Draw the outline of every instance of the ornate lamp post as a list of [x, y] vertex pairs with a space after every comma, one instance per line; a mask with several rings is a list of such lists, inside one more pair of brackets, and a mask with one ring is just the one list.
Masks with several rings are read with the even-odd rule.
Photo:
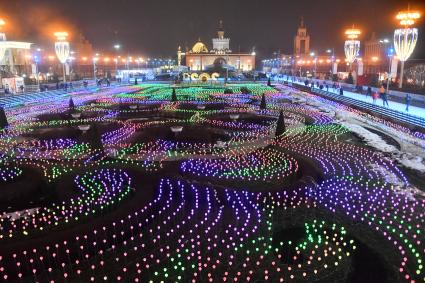
[[399, 88], [402, 88], [403, 84], [404, 68], [405, 61], [407, 61], [412, 54], [415, 48], [418, 38], [418, 29], [411, 27], [416, 23], [414, 22], [420, 18], [420, 12], [415, 11], [406, 10], [408, 11], [402, 11], [397, 14], [396, 18], [399, 22], [402, 28], [396, 29], [394, 33], [394, 47], [399, 60], [400, 60], [401, 64], [400, 76], [399, 81]]
[[[0, 17], [0, 41], [4, 41], [6, 40], [6, 36], [5, 35], [2, 31], [3, 26], [5, 26], [6, 22], [2, 19]], [[3, 60], [6, 52], [6, 48], [4, 47], [0, 47], [0, 63]]]
[[117, 76], [118, 70], [118, 59], [116, 59], [120, 56], [118, 56], [120, 48], [121, 48], [121, 45], [120, 44], [116, 44], [112, 47], [114, 47], [116, 54], [116, 58], [114, 59], [115, 65], [115, 77]]
[[360, 48], [360, 42], [358, 38], [361, 33], [360, 29], [355, 29], [353, 25], [353, 28], [349, 29], [348, 28], [345, 32], [347, 39], [345, 42], [344, 48], [345, 54], [347, 61], [350, 65], [350, 71], [352, 65], [355, 61], [358, 56], [359, 56]]
[[97, 83], [97, 78], [96, 74], [97, 72], [97, 68], [96, 64], [99, 59], [98, 56], [100, 54], [96, 54], [96, 57], [93, 57], [92, 61], [93, 63], [93, 74], [95, 83]]
[[66, 81], [66, 77], [65, 66], [70, 54], [70, 45], [68, 41], [66, 40], [68, 36], [68, 32], [55, 32], [54, 35], [57, 39], [55, 43], [55, 51], [58, 58], [61, 63], [62, 63], [63, 67], [63, 79], [65, 83]]

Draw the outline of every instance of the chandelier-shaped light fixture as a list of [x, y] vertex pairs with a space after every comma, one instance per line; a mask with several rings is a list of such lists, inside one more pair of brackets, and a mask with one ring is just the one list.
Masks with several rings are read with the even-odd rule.
[[416, 28], [408, 28], [404, 29], [396, 29], [394, 33], [394, 47], [397, 54], [398, 58], [401, 62], [404, 62], [408, 60], [412, 54], [415, 48], [418, 38], [418, 29]]
[[70, 53], [70, 45], [68, 41], [66, 41], [68, 34], [67, 32], [56, 32], [54, 35], [56, 36], [57, 40], [55, 43], [55, 51], [57, 56], [59, 60], [62, 64], [65, 64], [69, 57]]
[[410, 9], [406, 11], [399, 12], [396, 17], [402, 27], [403, 28], [396, 29], [394, 33], [394, 48], [396, 52], [397, 56], [401, 63], [401, 67], [399, 81], [399, 88], [402, 88], [403, 84], [404, 70], [404, 66], [405, 62], [409, 59], [413, 52], [416, 46], [418, 39], [418, 29], [412, 27], [415, 23], [420, 17], [420, 13], [416, 11], [410, 11]]
[[64, 82], [66, 82], [66, 78], [65, 65], [68, 59], [69, 59], [70, 51], [70, 45], [68, 41], [66, 40], [68, 36], [68, 32], [55, 32], [54, 35], [57, 39], [55, 43], [55, 51], [57, 56], [59, 60], [63, 65], [63, 78]]
[[360, 49], [360, 42], [358, 38], [361, 33], [360, 29], [355, 29], [354, 27], [350, 29], [347, 29], [345, 33], [347, 38], [345, 42], [344, 48], [345, 54], [347, 61], [350, 65], [353, 64], [359, 55]]

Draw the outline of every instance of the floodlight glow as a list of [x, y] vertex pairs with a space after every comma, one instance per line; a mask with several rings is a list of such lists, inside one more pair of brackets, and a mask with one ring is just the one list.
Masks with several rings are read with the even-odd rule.
[[67, 39], [65, 38], [67, 38], [69, 34], [66, 32], [60, 31], [62, 32], [55, 32], [54, 35], [57, 39], [59, 41], [63, 41]]
[[420, 13], [417, 11], [402, 11], [397, 14], [396, 19], [399, 20], [400, 24], [400, 25], [405, 26], [405, 27], [414, 25], [416, 21], [417, 20], [421, 17]]
[[345, 32], [346, 35], [348, 39], [356, 39], [360, 36], [361, 32], [359, 29], [351, 28], [353, 29], [347, 29]]

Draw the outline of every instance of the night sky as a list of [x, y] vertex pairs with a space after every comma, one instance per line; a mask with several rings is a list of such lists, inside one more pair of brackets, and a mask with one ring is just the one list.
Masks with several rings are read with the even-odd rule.
[[[304, 16], [307, 27], [312, 38], [312, 49], [322, 54], [325, 49], [334, 47], [338, 54], [342, 54], [343, 36], [344, 29], [354, 24], [363, 30], [362, 40], [369, 38], [372, 32], [376, 31], [379, 36], [391, 38], [396, 22], [394, 17], [398, 10], [407, 8], [407, 1], [397, 0], [269, 0], [218, 0], [214, 1], [194, 0], [74, 0], [0, 0], [0, 17], [4, 17], [9, 21], [8, 30], [9, 38], [39, 42], [48, 40], [53, 41], [51, 34], [52, 30], [62, 27], [74, 33], [79, 30], [94, 46], [96, 51], [111, 51], [114, 43], [122, 44], [125, 52], [139, 54], [143, 56], [174, 56], [178, 45], [191, 47], [199, 37], [211, 48], [211, 38], [215, 36], [219, 19], [223, 20], [227, 36], [231, 38], [231, 48], [235, 51], [250, 51], [254, 46], [260, 58], [271, 56], [273, 52], [279, 49], [284, 53], [292, 53], [293, 37], [299, 23], [300, 16]], [[425, 58], [425, 31], [424, 27], [425, 17], [421, 19], [419, 43], [414, 58]], [[425, 11], [424, 0], [408, 1], [415, 8]]]

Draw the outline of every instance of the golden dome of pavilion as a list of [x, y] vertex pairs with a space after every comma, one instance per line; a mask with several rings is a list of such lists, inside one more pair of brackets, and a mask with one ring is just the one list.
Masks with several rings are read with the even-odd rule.
[[200, 38], [197, 43], [192, 47], [191, 52], [194, 53], [208, 53], [208, 50], [205, 44], [200, 41]]

